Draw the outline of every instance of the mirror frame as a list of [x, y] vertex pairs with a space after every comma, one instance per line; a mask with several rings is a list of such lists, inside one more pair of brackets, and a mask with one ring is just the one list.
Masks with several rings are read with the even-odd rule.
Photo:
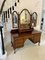
[[[37, 22], [37, 13], [35, 12], [33, 12], [31, 18], [33, 24], [34, 22], [34, 26], [32, 27], [35, 27]], [[35, 13], [36, 15], [36, 20], [32, 20], [32, 17]]]
[[[17, 16], [18, 17], [18, 12], [17, 11], [13, 11], [13, 13], [12, 13], [12, 28], [18, 28], [18, 27], [14, 27], [14, 18], [13, 18], [13, 14], [16, 13]], [[19, 22], [17, 21], [17, 24], [19, 26]], [[18, 20], [18, 19], [17, 19]]]
[[[20, 13], [20, 17], [24, 10], [25, 12], [25, 10], [29, 13], [30, 17], [30, 26], [29, 30], [31, 27], [31, 17], [30, 13], [28, 9], [23, 9]], [[19, 21], [19, 27], [21, 30], [20, 25], [20, 18]]]

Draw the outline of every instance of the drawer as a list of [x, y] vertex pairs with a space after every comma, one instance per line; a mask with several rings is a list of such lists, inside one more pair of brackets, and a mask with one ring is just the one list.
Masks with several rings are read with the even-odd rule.
[[22, 43], [23, 43], [23, 38], [14, 38], [14, 42], [15, 44]]
[[40, 41], [40, 36], [42, 35], [38, 34], [34, 34], [33, 37], [33, 42], [36, 43]]
[[22, 37], [25, 39], [23, 40], [28, 39], [32, 39], [33, 37], [33, 35], [29, 35]]
[[15, 42], [15, 47], [18, 48], [23, 46], [23, 43], [20, 43], [16, 44]]

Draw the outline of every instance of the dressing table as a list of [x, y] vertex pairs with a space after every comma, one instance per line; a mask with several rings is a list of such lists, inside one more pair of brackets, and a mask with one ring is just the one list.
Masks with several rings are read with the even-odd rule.
[[[13, 29], [11, 31], [11, 43], [13, 47], [14, 50], [17, 48], [24, 46], [24, 43], [26, 40], [27, 39], [31, 40], [34, 44], [38, 42], [40, 45], [40, 42], [41, 32], [34, 29], [35, 28], [32, 28], [36, 26], [37, 18], [37, 13], [35, 12], [34, 11], [31, 15], [28, 9], [23, 9], [20, 13], [19, 15], [15, 10], [12, 14], [12, 25]], [[14, 19], [14, 17], [15, 17], [15, 18]], [[15, 21], [14, 22], [14, 20], [15, 20]]]

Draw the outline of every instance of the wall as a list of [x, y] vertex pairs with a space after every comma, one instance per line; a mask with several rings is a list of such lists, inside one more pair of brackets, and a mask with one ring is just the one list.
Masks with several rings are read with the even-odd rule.
[[[21, 10], [25, 8], [26, 8], [31, 12], [35, 12], [33, 11], [37, 12], [38, 16], [37, 23], [38, 29], [40, 29], [40, 23], [42, 15], [42, 0], [28, 0], [30, 1], [26, 0], [20, 0], [20, 1], [17, 5], [17, 7], [15, 7], [15, 10], [19, 12], [19, 14]], [[12, 1], [12, 0], [9, 1], [7, 0], [4, 7], [3, 11], [7, 10], [7, 9], [11, 7], [9, 6], [13, 6], [15, 2], [15, 0]]]
[[43, 20], [42, 22], [41, 20], [41, 24], [44, 24], [40, 26], [43, 28], [41, 29], [42, 33], [44, 32], [45, 34], [45, 0], [43, 0], [43, 8], [42, 6], [43, 10], [42, 14]]
[[4, 0], [0, 0], [0, 9], [1, 7], [1, 6]]
[[43, 0], [43, 10], [45, 10], [45, 0]]

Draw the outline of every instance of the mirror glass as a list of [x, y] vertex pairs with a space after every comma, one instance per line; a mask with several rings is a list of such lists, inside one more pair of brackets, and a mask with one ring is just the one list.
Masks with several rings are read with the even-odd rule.
[[12, 20], [13, 24], [12, 22], [14, 28], [18, 28], [18, 16], [17, 12], [14, 12], [12, 16], [13, 19]]
[[36, 26], [37, 17], [37, 13], [35, 11], [32, 15], [32, 25], [33, 27]]
[[30, 14], [27, 10], [23, 10], [20, 15], [20, 27], [24, 29], [29, 29], [30, 25]]

